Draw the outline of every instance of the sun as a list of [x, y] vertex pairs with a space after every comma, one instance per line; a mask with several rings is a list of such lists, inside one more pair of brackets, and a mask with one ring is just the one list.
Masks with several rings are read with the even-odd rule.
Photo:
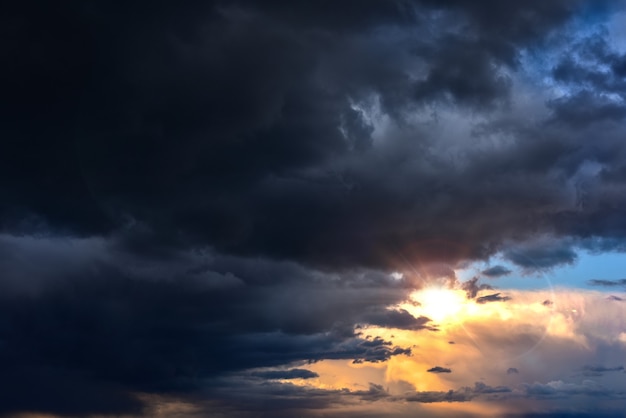
[[419, 303], [418, 311], [423, 315], [428, 317], [437, 322], [457, 320], [466, 302], [465, 293], [462, 291], [438, 287], [430, 287], [415, 292], [411, 295], [411, 299]]

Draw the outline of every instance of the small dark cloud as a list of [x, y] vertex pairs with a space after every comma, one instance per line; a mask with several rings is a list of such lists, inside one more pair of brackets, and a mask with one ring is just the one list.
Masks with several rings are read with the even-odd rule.
[[484, 296], [483, 296], [476, 299], [476, 303], [482, 304], [492, 302], [502, 302], [510, 300], [511, 298], [507, 296], [500, 296], [501, 293], [496, 293]]
[[511, 270], [505, 267], [500, 265], [497, 265], [490, 268], [486, 269], [481, 272], [481, 274], [490, 278], [496, 278], [508, 275], [512, 272]]
[[616, 301], [620, 302], [626, 300], [623, 298], [615, 295], [611, 295], [607, 297], [606, 300], [612, 301]]
[[461, 283], [461, 289], [465, 290], [468, 299], [472, 299], [476, 297], [479, 291], [484, 290], [491, 290], [494, 288], [489, 285], [485, 284], [478, 284], [479, 277], [474, 277], [466, 282]]
[[456, 343], [453, 341], [447, 341], [449, 342], [447, 343], [452, 345]]
[[451, 369], [438, 366], [436, 366], [427, 370], [427, 372], [434, 373], [451, 373], [452, 371]]
[[[354, 357], [353, 363], [358, 364], [366, 362], [375, 363], [384, 362], [393, 356], [402, 355], [411, 356], [411, 348], [404, 348], [392, 345], [392, 342], [384, 340], [380, 337], [376, 337], [373, 339], [366, 339], [358, 342], [353, 350], [354, 355], [350, 357]], [[328, 357], [332, 358], [333, 356]]]
[[316, 378], [320, 376], [316, 373], [306, 369], [291, 369], [289, 370], [277, 370], [263, 371], [255, 372], [251, 373], [252, 376], [257, 377], [264, 379], [307, 379]]
[[510, 367], [512, 368], [508, 368], [506, 372], [508, 374], [519, 374], [519, 372], [517, 368], [516, 368]]
[[552, 301], [547, 299], [542, 302], [542, 305], [548, 307], [553, 305], [555, 303]]
[[592, 285], [592, 286], [611, 287], [626, 286], [626, 279], [613, 280], [597, 279], [593, 279], [588, 281], [588, 284]]

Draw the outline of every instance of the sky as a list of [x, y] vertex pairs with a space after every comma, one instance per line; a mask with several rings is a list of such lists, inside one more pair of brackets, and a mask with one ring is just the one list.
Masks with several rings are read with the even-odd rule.
[[136, 1], [72, 0], [57, 2], [26, 0], [1, 5], [0, 224], [0, 416], [20, 418], [99, 417], [247, 418], [251, 417], [600, 418], [625, 417], [626, 396], [626, 2], [614, 0], [469, 0], [270, 0]]

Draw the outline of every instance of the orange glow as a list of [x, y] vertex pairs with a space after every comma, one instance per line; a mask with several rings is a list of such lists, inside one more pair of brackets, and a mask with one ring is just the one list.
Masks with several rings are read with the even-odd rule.
[[[381, 386], [392, 396], [400, 399], [410, 393], [429, 391], [444, 392], [473, 387], [478, 380], [492, 386], [502, 385], [516, 389], [525, 380], [540, 380], [547, 361], [559, 364], [551, 356], [560, 356], [565, 348], [574, 356], [580, 357], [589, 352], [590, 346], [580, 331], [581, 321], [598, 315], [598, 322], [610, 308], [613, 318], [626, 318], [623, 313], [625, 306], [619, 303], [605, 304], [602, 294], [591, 292], [498, 290], [511, 299], [504, 302], [477, 303], [474, 299], [468, 299], [464, 290], [430, 287], [412, 293], [407, 301], [391, 308], [405, 309], [416, 317], [427, 316], [437, 324], [438, 332], [426, 329], [414, 330], [368, 326], [363, 328], [364, 335], [373, 338], [379, 337], [395, 346], [411, 348], [411, 355], [392, 356], [387, 362], [355, 364], [348, 360], [327, 360], [307, 365], [306, 368], [319, 374], [315, 379], [293, 379], [285, 383], [322, 389], [360, 391], [367, 390], [370, 382]], [[478, 395], [471, 402], [388, 403], [381, 399], [376, 405], [381, 410], [388, 407], [395, 411], [406, 408], [406, 415], [425, 416], [454, 416], [469, 412], [481, 416], [503, 416], [510, 412], [510, 405], [497, 402], [481, 402], [485, 396]], [[608, 325], [615, 326], [612, 343], [623, 344], [626, 340], [626, 320]], [[435, 366], [450, 369], [450, 372], [428, 372]], [[506, 372], [510, 367], [519, 368], [519, 374]], [[548, 306], [542, 302], [549, 299], [554, 302]], [[357, 408], [357, 404], [350, 404], [349, 408]]]

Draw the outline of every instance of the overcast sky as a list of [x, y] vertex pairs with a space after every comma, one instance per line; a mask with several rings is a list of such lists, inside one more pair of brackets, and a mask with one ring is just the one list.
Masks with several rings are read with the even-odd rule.
[[43, 1], [14, 1], [1, 7], [0, 218], [0, 416], [15, 417], [501, 417], [624, 417], [626, 398], [626, 3], [615, 0], [365, 0]]

